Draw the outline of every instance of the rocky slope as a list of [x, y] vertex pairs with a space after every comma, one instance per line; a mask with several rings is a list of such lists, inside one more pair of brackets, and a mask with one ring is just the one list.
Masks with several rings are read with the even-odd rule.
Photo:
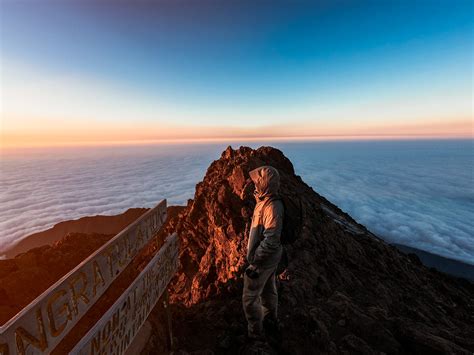
[[[294, 243], [287, 246], [289, 265], [279, 284], [279, 297], [282, 339], [269, 352], [293, 354], [322, 353], [333, 354], [350, 353], [373, 354], [444, 353], [471, 354], [474, 350], [474, 286], [465, 280], [453, 278], [425, 267], [415, 255], [406, 255], [379, 239], [304, 183], [295, 173], [292, 164], [279, 150], [267, 147], [254, 150], [244, 147], [234, 150], [229, 147], [209, 168], [203, 181], [197, 185], [194, 199], [189, 201], [187, 207], [168, 227], [169, 231], [177, 230], [181, 238], [180, 270], [171, 287], [172, 293], [176, 347], [181, 353], [241, 353], [245, 340], [245, 322], [241, 308], [242, 276], [248, 227], [254, 203], [251, 188], [245, 188], [249, 171], [261, 165], [272, 165], [281, 172], [281, 193], [289, 202], [288, 211], [302, 216], [301, 233]], [[143, 353], [153, 353], [162, 346], [162, 339], [153, 335]], [[149, 318], [156, 334], [163, 333], [158, 311]]]
[[[474, 351], [474, 285], [425, 267], [414, 254], [406, 255], [376, 237], [346, 214], [315, 192], [296, 175], [290, 161], [277, 149], [265, 147], [256, 150], [242, 148], [235, 150], [228, 148], [219, 159], [211, 164], [203, 181], [197, 185], [195, 196], [185, 208], [169, 207], [166, 227], [119, 277], [57, 350], [57, 354], [66, 353], [127, 287], [156, 251], [165, 235], [176, 230], [181, 236], [180, 269], [171, 286], [175, 354], [250, 353], [256, 350], [245, 346], [246, 325], [241, 306], [242, 274], [245, 264], [246, 236], [254, 204], [251, 185], [247, 185], [249, 171], [260, 165], [272, 165], [280, 171], [282, 179], [282, 195], [286, 198], [288, 210], [302, 222], [296, 228], [301, 231], [297, 240], [288, 247], [289, 267], [279, 282], [282, 339], [259, 353], [305, 354], [312, 353], [341, 354], [347, 353], [376, 354], [441, 353], [470, 354]], [[52, 245], [34, 249], [13, 259], [0, 260], [0, 325], [114, 235], [73, 233]], [[145, 354], [165, 353], [167, 348], [167, 321], [160, 301], [146, 323], [146, 335], [137, 348]]]
[[398, 244], [394, 244], [398, 249], [407, 254], [413, 254], [417, 255], [423, 264], [441, 271], [453, 276], [467, 279], [474, 283], [474, 265], [469, 264], [461, 262], [457, 260], [450, 259], [437, 255], [421, 250], [417, 249], [407, 246]]
[[75, 220], [61, 222], [48, 230], [30, 235], [21, 242], [10, 252], [15, 254], [22, 249], [32, 245], [37, 246], [19, 254], [12, 258], [0, 261], [0, 326], [12, 317], [49, 287], [91, 254], [116, 234], [139, 217], [149, 209], [143, 208], [132, 208], [121, 214], [113, 216], [97, 216], [85, 217]]
[[12, 317], [33, 300], [107, 241], [115, 234], [92, 234], [70, 233], [60, 240], [50, 245], [35, 248], [12, 259], [0, 260], [0, 326]]
[[5, 258], [12, 258], [21, 253], [26, 252], [33, 248], [51, 244], [59, 240], [70, 233], [80, 233], [87, 234], [91, 233], [104, 234], [116, 234], [148, 210], [145, 208], [131, 208], [123, 213], [117, 215], [109, 216], [100, 215], [83, 217], [76, 220], [70, 220], [61, 222], [46, 230], [32, 234], [24, 238], [17, 244], [5, 251]]
[[[76, 220], [61, 222], [51, 229], [40, 233], [47, 236], [49, 231], [54, 231], [57, 226], [61, 226], [61, 230], [67, 231], [80, 229], [89, 231], [87, 233], [67, 232], [57, 241], [49, 245], [33, 248], [10, 259], [0, 260], [0, 326], [7, 321], [68, 272], [85, 259], [120, 231], [139, 217], [149, 209], [146, 208], [133, 208], [120, 215], [112, 216], [98, 216], [86, 217]], [[160, 232], [156, 238], [152, 240], [143, 252], [145, 256], [141, 259], [137, 256], [136, 260], [123, 273], [128, 275], [120, 282], [113, 283], [108, 293], [108, 300], [101, 300], [97, 302], [97, 318], [90, 317], [91, 321], [83, 326], [89, 328], [105, 311], [138, 274], [156, 251], [157, 240], [161, 242], [167, 236]], [[165, 225], [185, 208], [181, 206], [169, 206], [167, 210], [168, 219]], [[100, 231], [108, 231], [113, 233], [101, 235]], [[108, 225], [103, 224], [108, 221]]]

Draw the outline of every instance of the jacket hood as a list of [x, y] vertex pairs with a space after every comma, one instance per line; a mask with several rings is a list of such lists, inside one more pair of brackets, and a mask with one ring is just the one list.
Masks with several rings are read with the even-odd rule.
[[263, 166], [253, 170], [249, 172], [250, 177], [255, 185], [255, 198], [262, 199], [268, 196], [274, 196], [278, 194], [279, 187], [280, 183], [280, 177], [277, 169], [276, 169], [271, 166]]

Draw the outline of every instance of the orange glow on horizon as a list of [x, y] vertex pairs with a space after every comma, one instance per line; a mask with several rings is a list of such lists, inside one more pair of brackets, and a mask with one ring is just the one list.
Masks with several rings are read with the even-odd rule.
[[19, 148], [78, 146], [138, 145], [143, 144], [170, 143], [220, 142], [227, 141], [264, 141], [347, 140], [434, 139], [474, 139], [473, 128], [473, 119], [447, 120], [418, 120], [411, 122], [363, 122], [351, 121], [343, 124], [339, 122], [295, 122], [290, 124], [266, 126], [250, 128], [236, 127], [162, 125], [150, 123], [146, 124], [142, 123], [112, 124], [108, 126], [103, 123], [85, 122], [81, 125], [65, 126], [46, 120], [43, 126], [38, 125], [20, 130], [6, 130], [4, 124], [2, 128], [0, 146], [4, 150]]

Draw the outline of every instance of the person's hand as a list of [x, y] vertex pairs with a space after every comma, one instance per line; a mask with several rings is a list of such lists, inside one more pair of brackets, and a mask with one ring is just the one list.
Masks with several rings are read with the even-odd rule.
[[255, 266], [251, 265], [250, 266], [249, 265], [245, 271], [245, 273], [249, 278], [254, 279], [258, 278], [259, 274], [257, 268]]

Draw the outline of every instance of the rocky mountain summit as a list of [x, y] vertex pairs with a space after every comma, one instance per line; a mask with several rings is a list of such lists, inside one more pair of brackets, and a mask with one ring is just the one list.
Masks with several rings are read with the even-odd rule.
[[[175, 346], [179, 353], [244, 353], [246, 325], [241, 306], [242, 276], [246, 264], [245, 257], [248, 229], [254, 203], [248, 172], [260, 165], [271, 165], [279, 170], [281, 177], [281, 194], [287, 202], [287, 209], [301, 225], [293, 227], [299, 231], [297, 239], [286, 247], [290, 263], [279, 281], [279, 313], [281, 325], [281, 340], [265, 353], [306, 354], [310, 353], [335, 354], [399, 354], [418, 353], [441, 354], [471, 354], [474, 350], [474, 285], [465, 280], [451, 277], [424, 266], [414, 254], [406, 255], [386, 243], [317, 193], [296, 175], [292, 164], [279, 150], [269, 147], [262, 147], [256, 150], [245, 147], [235, 150], [230, 147], [223, 152], [220, 159], [211, 164], [202, 182], [197, 185], [194, 199], [189, 201], [187, 207], [167, 225], [169, 231], [177, 231], [181, 239], [180, 270], [171, 287], [171, 299], [173, 303]], [[160, 339], [152, 335], [143, 353], [152, 353], [161, 348]], [[164, 334], [156, 312], [150, 319], [156, 334]]]
[[[67, 353], [72, 347], [123, 292], [157, 251], [165, 236], [176, 231], [180, 238], [180, 267], [170, 286], [174, 354], [460, 354], [472, 354], [474, 350], [474, 284], [425, 267], [415, 254], [405, 254], [377, 237], [307, 185], [296, 175], [292, 164], [279, 150], [264, 146], [256, 150], [246, 147], [235, 150], [229, 147], [208, 169], [203, 181], [196, 186], [195, 197], [184, 207], [174, 206], [168, 207], [168, 220], [158, 235], [132, 262], [88, 313], [55, 353]], [[279, 312], [282, 336], [265, 348], [249, 348], [246, 339], [246, 325], [241, 300], [248, 230], [254, 206], [253, 187], [249, 182], [249, 171], [263, 165], [271, 165], [279, 170], [281, 177], [281, 193], [298, 238], [286, 246], [289, 266], [279, 279]], [[125, 225], [134, 220], [133, 214], [141, 215], [146, 209], [137, 209], [117, 218], [100, 216], [59, 224], [68, 234], [51, 245], [32, 249], [11, 259], [0, 260], [0, 325], [108, 240]], [[145, 354], [160, 354], [169, 352], [167, 318], [162, 302], [158, 302], [130, 351]]]

